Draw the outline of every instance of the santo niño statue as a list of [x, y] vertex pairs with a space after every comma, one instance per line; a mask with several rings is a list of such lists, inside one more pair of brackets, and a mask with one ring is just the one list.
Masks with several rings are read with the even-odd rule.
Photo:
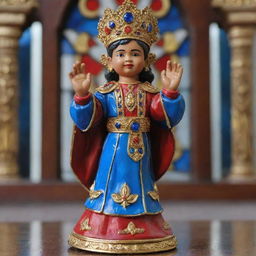
[[170, 250], [176, 247], [176, 239], [170, 227], [164, 220], [161, 214], [162, 210], [159, 200], [159, 195], [156, 182], [167, 170], [174, 154], [174, 140], [171, 130], [182, 118], [185, 106], [183, 98], [178, 91], [183, 69], [179, 64], [168, 61], [165, 70], [161, 72], [162, 90], [160, 91], [151, 84], [154, 77], [150, 67], [156, 56], [150, 52], [150, 47], [157, 39], [158, 28], [157, 21], [149, 8], [138, 10], [134, 4], [128, 0], [123, 3], [117, 10], [106, 9], [103, 17], [98, 23], [99, 39], [106, 45], [107, 55], [102, 56], [101, 60], [107, 69], [106, 75], [107, 83], [97, 88], [94, 94], [89, 92], [92, 79], [90, 73], [86, 74], [84, 70], [86, 63], [78, 63], [74, 64], [70, 77], [75, 93], [70, 110], [71, 116], [75, 124], [74, 133], [71, 164], [74, 172], [82, 184], [89, 191], [89, 196], [85, 203], [86, 209], [75, 226], [69, 238], [69, 244], [73, 247], [96, 252], [115, 253], [146, 253]]

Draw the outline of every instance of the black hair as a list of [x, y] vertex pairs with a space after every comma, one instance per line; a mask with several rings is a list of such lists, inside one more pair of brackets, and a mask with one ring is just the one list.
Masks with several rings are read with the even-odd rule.
[[[116, 41], [111, 44], [108, 46], [107, 51], [109, 57], [112, 57], [113, 52], [119, 45], [123, 45], [127, 44], [131, 41], [133, 40], [137, 42], [142, 48], [144, 52], [144, 59], [147, 59], [150, 48], [149, 47], [147, 44], [139, 40], [135, 39], [122, 39], [117, 41]], [[147, 70], [145, 70], [145, 67], [139, 74], [139, 81], [142, 82], [146, 82], [146, 81], [150, 83], [153, 81], [154, 77], [150, 67], [149, 66]], [[117, 74], [115, 70], [110, 71], [106, 70], [105, 73], [105, 77], [108, 82], [113, 81], [118, 81], [119, 79], [119, 77], [118, 72]]]

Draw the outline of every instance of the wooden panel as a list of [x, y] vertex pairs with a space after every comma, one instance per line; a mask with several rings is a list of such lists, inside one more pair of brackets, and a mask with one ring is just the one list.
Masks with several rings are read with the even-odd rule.
[[66, 0], [40, 0], [39, 18], [43, 25], [43, 129], [42, 162], [42, 167], [43, 171], [42, 175], [42, 179], [45, 180], [57, 179], [60, 175], [60, 100], [60, 51], [59, 47], [60, 39], [59, 37], [64, 16], [69, 5], [70, 5], [70, 1]]
[[197, 0], [193, 1], [189, 0], [180, 0], [180, 6], [188, 28], [191, 44], [191, 83], [192, 87], [191, 94], [191, 137], [192, 159], [192, 178], [196, 181], [209, 181], [211, 178], [211, 153], [210, 128], [209, 79], [209, 27], [211, 15], [210, 1], [203, 1]]

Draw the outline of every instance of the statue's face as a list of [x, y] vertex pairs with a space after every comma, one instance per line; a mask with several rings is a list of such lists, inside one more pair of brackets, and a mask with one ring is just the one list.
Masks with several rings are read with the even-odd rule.
[[144, 54], [143, 48], [135, 41], [133, 40], [127, 44], [123, 45], [119, 45], [113, 52], [112, 57], [109, 57], [109, 66], [113, 68], [119, 75], [119, 77], [126, 77], [137, 78], [139, 73], [142, 71], [145, 65]]

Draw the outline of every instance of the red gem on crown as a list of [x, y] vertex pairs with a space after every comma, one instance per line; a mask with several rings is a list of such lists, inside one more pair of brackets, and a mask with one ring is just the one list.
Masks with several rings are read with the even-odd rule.
[[132, 28], [130, 26], [126, 26], [124, 29], [125, 33], [128, 34], [132, 32]]
[[111, 29], [109, 27], [105, 27], [105, 29], [104, 29], [106, 34], [109, 35], [111, 33]]
[[87, 1], [85, 5], [87, 9], [91, 11], [95, 11], [99, 9], [100, 5], [99, 1], [97, 0], [87, 0]]

